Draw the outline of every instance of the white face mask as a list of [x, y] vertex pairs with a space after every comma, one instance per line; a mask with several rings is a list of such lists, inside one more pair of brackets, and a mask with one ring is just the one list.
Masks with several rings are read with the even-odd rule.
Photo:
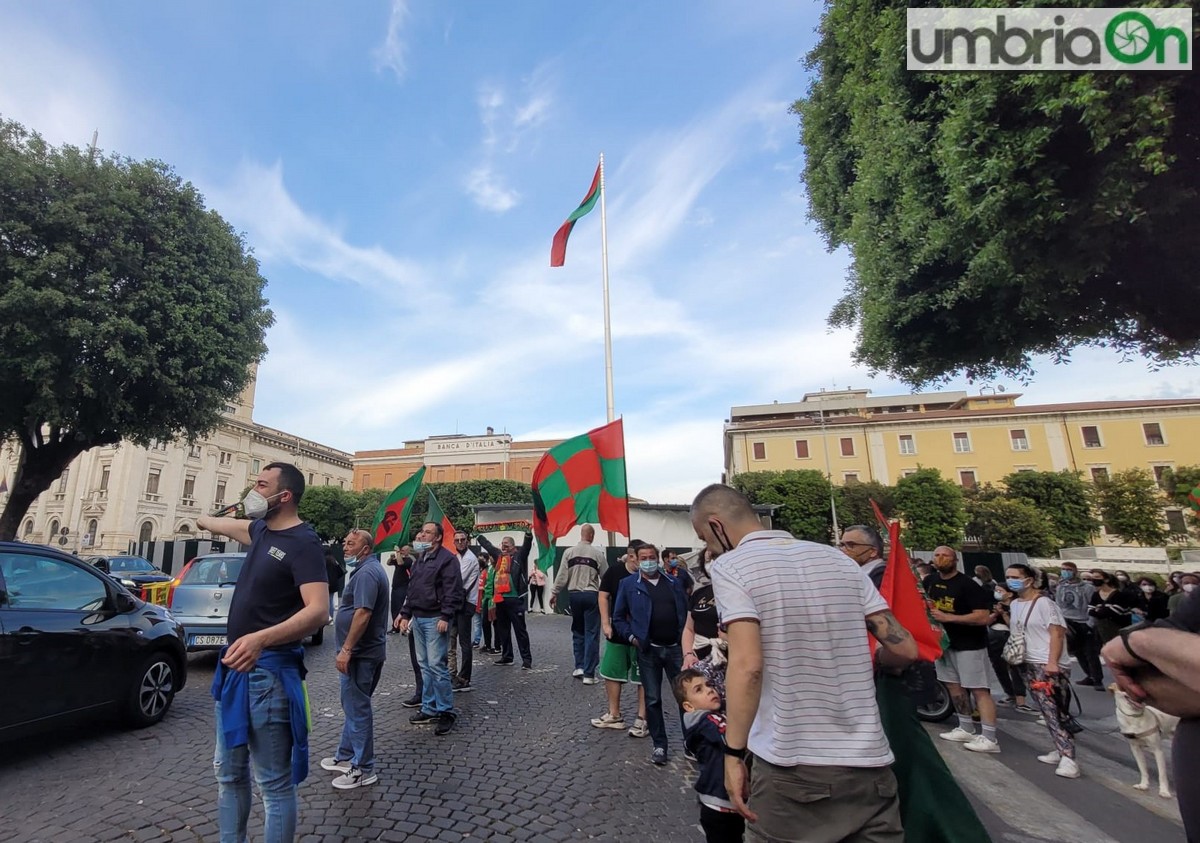
[[1153, 593], [1155, 590], [1155, 586], [1148, 584], [1141, 585], [1141, 589], [1144, 593], [1149, 594]]
[[247, 517], [251, 519], [260, 519], [266, 516], [270, 510], [270, 500], [280, 497], [284, 492], [277, 493], [270, 498], [266, 498], [256, 490], [252, 489], [246, 495], [242, 502], [242, 506]]
[[1196, 583], [1187, 583], [1182, 585], [1182, 590], [1186, 593], [1191, 593], [1196, 587]]
[[998, 602], [1004, 599], [1006, 595], [1006, 592], [997, 589], [994, 593], [994, 597]]

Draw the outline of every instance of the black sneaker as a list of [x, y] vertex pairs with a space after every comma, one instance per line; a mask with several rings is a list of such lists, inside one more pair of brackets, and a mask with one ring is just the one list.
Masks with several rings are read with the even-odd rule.
[[533, 666], [531, 662], [529, 663], [523, 663], [522, 668], [522, 670], [527, 671], [532, 670]]
[[421, 696], [414, 695], [401, 703], [402, 706], [406, 708], [416, 708], [420, 706], [422, 702]]
[[657, 766], [664, 766], [668, 762], [666, 749], [660, 748], [655, 748], [652, 753], [652, 763]]
[[418, 711], [409, 718], [409, 722], [413, 724], [422, 725], [430, 724], [439, 719], [439, 715], [426, 713], [423, 711]]
[[514, 664], [514, 659], [504, 659], [502, 658], [496, 661], [492, 664], [503, 666], [510, 666]]
[[444, 713], [436, 717], [437, 721], [435, 731], [435, 735], [440, 736], [447, 734], [452, 730], [456, 719], [455, 715], [448, 713]]
[[1077, 685], [1086, 686], [1093, 686], [1097, 684], [1091, 677], [1087, 677], [1076, 682]]

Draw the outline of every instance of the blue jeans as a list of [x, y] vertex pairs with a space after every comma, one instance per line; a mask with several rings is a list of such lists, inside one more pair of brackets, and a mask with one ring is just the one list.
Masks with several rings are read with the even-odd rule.
[[410, 630], [423, 680], [422, 711], [427, 714], [451, 713], [453, 709], [453, 695], [448, 666], [448, 649], [451, 632], [439, 633], [437, 628], [440, 618], [413, 618]]
[[348, 674], [339, 674], [341, 685], [341, 702], [345, 717], [345, 721], [339, 746], [335, 756], [339, 760], [351, 760], [352, 766], [365, 772], [373, 772], [374, 762], [372, 696], [381, 676], [383, 659], [351, 658], [348, 668]]
[[255, 780], [262, 794], [265, 815], [263, 842], [268, 843], [287, 843], [294, 839], [297, 819], [297, 798], [291, 770], [292, 739], [289, 701], [282, 683], [269, 670], [254, 668], [249, 677], [250, 701], [249, 744], [231, 749], [225, 745], [220, 702], [215, 703], [216, 745], [214, 767], [218, 788], [218, 813], [221, 843], [245, 843], [251, 800], [250, 772], [252, 759]]
[[570, 606], [572, 618], [572, 633], [575, 669], [582, 670], [587, 677], [595, 677], [599, 659], [600, 621], [598, 606], [598, 593], [593, 591], [582, 591], [570, 593]]
[[[638, 650], [638, 662], [645, 699], [647, 724], [653, 744], [655, 748], [667, 749], [667, 738], [663, 710], [663, 675], [665, 671], [669, 688], [682, 668], [682, 650], [680, 645], [662, 646], [650, 644], [646, 651]], [[674, 700], [674, 693], [670, 692], [670, 698]]]

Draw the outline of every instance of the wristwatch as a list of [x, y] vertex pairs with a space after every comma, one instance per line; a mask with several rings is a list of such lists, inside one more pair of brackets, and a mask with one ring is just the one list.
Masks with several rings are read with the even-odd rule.
[[748, 755], [748, 748], [735, 748], [728, 745], [724, 745], [723, 750], [725, 755], [737, 758], [744, 761]]

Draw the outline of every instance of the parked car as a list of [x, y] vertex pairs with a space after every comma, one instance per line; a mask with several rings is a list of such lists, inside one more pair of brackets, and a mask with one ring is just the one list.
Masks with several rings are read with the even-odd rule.
[[115, 556], [97, 556], [89, 557], [85, 561], [117, 580], [136, 596], [141, 596], [141, 589], [146, 585], [168, 582], [172, 579], [170, 575], [154, 567], [151, 562], [140, 556], [128, 555], [119, 555]]
[[[173, 615], [184, 627], [187, 652], [218, 650], [227, 643], [227, 628], [228, 616], [238, 577], [246, 557], [246, 553], [215, 553], [196, 557], [188, 563], [173, 582], [167, 600], [167, 605]], [[323, 642], [323, 627], [310, 639], [315, 646]]]
[[0, 542], [0, 742], [54, 727], [69, 719], [116, 713], [135, 728], [159, 723], [186, 682], [187, 666], [182, 626], [162, 607], [145, 603], [107, 574], [73, 556], [51, 548], [18, 542]]

